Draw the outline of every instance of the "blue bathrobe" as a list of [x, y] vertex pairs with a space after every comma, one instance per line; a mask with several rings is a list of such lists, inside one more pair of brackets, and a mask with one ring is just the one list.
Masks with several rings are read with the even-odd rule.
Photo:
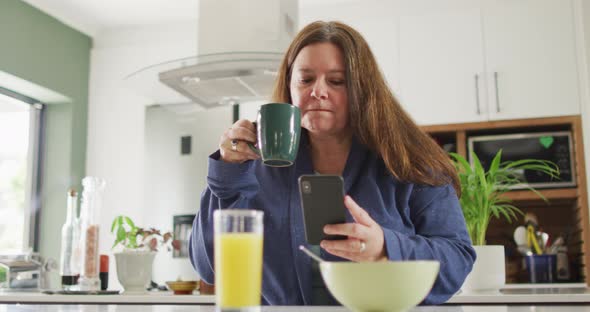
[[[202, 193], [200, 210], [194, 221], [189, 247], [191, 262], [205, 282], [214, 284], [213, 240], [213, 210], [223, 208], [250, 208], [264, 211], [264, 241], [262, 303], [266, 305], [308, 305], [312, 303], [312, 282], [311, 259], [297, 248], [306, 242], [298, 186], [298, 176], [314, 173], [307, 134], [303, 131], [297, 158], [293, 166], [281, 168], [267, 167], [258, 160], [237, 164], [227, 163], [221, 160], [219, 150], [210, 156], [206, 190]], [[400, 182], [388, 172], [382, 159], [354, 138], [343, 173], [345, 193], [351, 196], [383, 228], [386, 253], [390, 260], [440, 260], [440, 272], [433, 288], [422, 304], [437, 304], [445, 302], [459, 289], [471, 269], [476, 256], [468, 235], [457, 195], [451, 185], [437, 187]], [[344, 261], [322, 250], [322, 255], [326, 260]], [[346, 222], [354, 222], [349, 213]]]

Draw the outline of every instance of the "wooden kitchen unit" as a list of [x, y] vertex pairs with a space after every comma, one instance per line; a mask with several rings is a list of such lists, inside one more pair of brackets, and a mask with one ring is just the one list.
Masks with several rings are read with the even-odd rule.
[[[549, 234], [551, 240], [560, 235], [566, 234], [571, 279], [560, 282], [590, 284], [590, 275], [589, 268], [586, 264], [590, 263], [590, 239], [588, 199], [581, 120], [580, 116], [565, 116], [559, 117], [466, 123], [442, 125], [425, 126], [421, 127], [441, 145], [464, 156], [468, 154], [467, 141], [470, 136], [557, 131], [570, 131], [572, 135], [576, 184], [572, 187], [537, 189], [549, 202], [544, 201], [531, 191], [525, 190], [515, 190], [507, 193], [515, 206], [521, 209], [526, 213], [531, 212], [537, 216], [541, 230]], [[506, 246], [506, 265], [507, 283], [529, 283], [528, 274], [524, 266], [523, 256], [517, 251], [516, 244], [513, 239], [513, 233], [516, 227], [525, 224], [521, 216], [518, 221], [510, 223], [503, 219], [493, 219], [490, 224], [486, 238], [488, 245], [499, 244]]]

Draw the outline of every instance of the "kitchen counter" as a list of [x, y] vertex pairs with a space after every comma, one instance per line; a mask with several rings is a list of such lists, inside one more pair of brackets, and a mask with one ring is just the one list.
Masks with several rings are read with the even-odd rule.
[[[172, 305], [166, 306], [114, 305], [82, 305], [78, 306], [72, 305], [0, 305], [0, 312], [10, 311], [11, 312], [27, 312], [31, 311], [48, 312], [82, 311], [103, 312], [199, 312], [216, 312], [215, 306], [176, 306]], [[590, 306], [558, 305], [522, 305], [488, 306], [483, 305], [471, 306], [435, 306], [417, 307], [409, 311], [414, 312], [512, 312], [590, 312]], [[261, 312], [293, 312], [300, 311], [323, 312], [342, 312], [351, 311], [343, 307], [327, 307], [317, 306], [313, 307], [307, 306], [271, 306], [269, 307], [262, 307]]]
[[515, 285], [507, 285], [507, 287], [497, 292], [465, 293], [460, 292], [453, 296], [447, 303], [450, 304], [471, 304], [475, 303], [480, 304], [527, 303], [590, 303], [590, 289], [584, 283], [579, 284], [537, 284]]
[[[585, 303], [590, 304], [590, 289], [583, 284], [542, 284], [510, 285], [498, 292], [486, 293], [458, 293], [447, 302], [448, 305], [473, 304], [533, 304], [546, 303], [550, 304], [571, 303]], [[35, 292], [0, 292], [0, 303], [14, 303], [31, 304], [40, 303], [63, 304], [154, 304], [163, 305], [169, 304], [182, 305], [214, 305], [216, 298], [212, 295], [174, 295], [170, 292], [149, 292], [141, 295], [131, 294], [105, 295], [74, 295], [46, 294]]]
[[170, 304], [207, 305], [213, 305], [215, 301], [214, 295], [174, 295], [171, 291], [161, 292], [149, 292], [145, 294], [127, 294], [103, 295], [82, 295], [46, 294], [38, 292], [4, 292], [0, 291], [0, 303], [48, 303], [55, 304], [64, 303], [68, 304], [72, 303], [89, 304]]

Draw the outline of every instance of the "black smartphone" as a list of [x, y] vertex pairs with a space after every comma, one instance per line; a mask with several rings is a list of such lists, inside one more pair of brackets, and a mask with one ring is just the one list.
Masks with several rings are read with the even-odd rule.
[[305, 232], [305, 236], [308, 243], [314, 245], [319, 245], [320, 241], [326, 239], [346, 239], [346, 236], [338, 235], [325, 235], [322, 228], [327, 224], [337, 224], [346, 222], [346, 209], [344, 205], [344, 190], [342, 177], [335, 175], [303, 175], [298, 178], [302, 210]]

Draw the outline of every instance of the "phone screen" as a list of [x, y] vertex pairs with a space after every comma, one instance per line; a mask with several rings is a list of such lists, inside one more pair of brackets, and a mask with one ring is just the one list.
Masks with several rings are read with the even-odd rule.
[[346, 209], [344, 205], [344, 199], [343, 178], [337, 175], [302, 175], [299, 179], [299, 186], [306, 239], [309, 244], [318, 245], [322, 239], [346, 239], [346, 236], [324, 234], [323, 227], [327, 224], [346, 223]]

